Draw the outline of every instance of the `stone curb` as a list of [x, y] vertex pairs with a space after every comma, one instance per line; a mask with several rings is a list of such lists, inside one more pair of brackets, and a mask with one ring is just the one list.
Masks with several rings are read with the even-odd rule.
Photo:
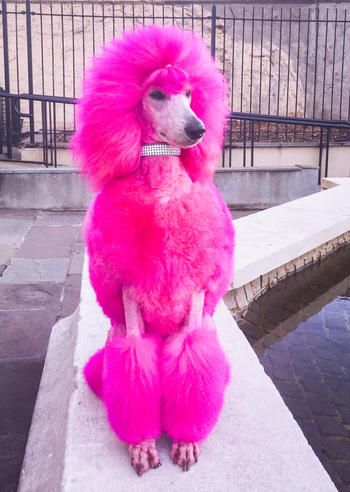
[[[242, 314], [246, 310], [249, 304], [285, 278], [320, 260], [340, 247], [350, 242], [350, 178], [328, 178], [326, 182], [329, 189], [308, 196], [300, 199], [247, 216], [236, 221], [236, 266], [233, 284], [225, 298], [226, 305], [235, 313]], [[289, 229], [288, 220], [292, 225]]]
[[79, 315], [79, 307], [73, 314], [55, 324], [52, 330], [37, 399], [33, 416], [18, 488], [18, 492], [57, 492], [61, 490], [61, 482], [63, 470], [69, 401], [73, 390], [74, 376], [73, 358], [75, 347]]

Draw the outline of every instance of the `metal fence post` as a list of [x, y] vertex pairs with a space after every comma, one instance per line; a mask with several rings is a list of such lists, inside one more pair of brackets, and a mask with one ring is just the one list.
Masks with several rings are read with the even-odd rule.
[[[4, 76], [5, 92], [9, 93], [10, 91], [9, 57], [8, 35], [7, 12], [7, 2], [4, 0], [2, 0], [2, 16], [3, 38], [3, 52], [4, 72]], [[10, 160], [12, 157], [12, 134], [11, 111], [11, 103], [10, 99], [5, 97], [6, 136], [7, 156]]]
[[323, 129], [321, 126], [320, 130], [320, 134], [319, 151], [318, 170], [318, 183], [320, 186], [322, 178], [322, 174], [323, 152]]
[[211, 18], [211, 55], [215, 60], [216, 44], [216, 6], [215, 3], [212, 7]]
[[[26, 27], [27, 49], [28, 76], [28, 93], [33, 95], [33, 73], [32, 50], [32, 41], [31, 18], [31, 4], [30, 0], [26, 0]], [[34, 144], [34, 105], [33, 101], [29, 101], [29, 112], [31, 116], [29, 120], [30, 128], [30, 142]]]

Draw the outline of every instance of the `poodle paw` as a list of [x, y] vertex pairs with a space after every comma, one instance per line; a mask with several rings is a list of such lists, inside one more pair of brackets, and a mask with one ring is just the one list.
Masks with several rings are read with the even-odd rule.
[[159, 467], [161, 465], [156, 447], [155, 440], [153, 439], [149, 439], [134, 445], [129, 445], [129, 454], [132, 467], [133, 467], [138, 475], [141, 476], [146, 472], [152, 468], [154, 469]]
[[172, 445], [170, 454], [174, 464], [178, 464], [184, 471], [188, 471], [193, 464], [197, 463], [200, 451], [198, 443], [190, 443], [178, 442], [174, 441]]

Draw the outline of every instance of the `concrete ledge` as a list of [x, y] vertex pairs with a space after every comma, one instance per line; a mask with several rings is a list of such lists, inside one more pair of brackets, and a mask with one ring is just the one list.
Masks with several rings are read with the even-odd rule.
[[0, 170], [0, 208], [35, 209], [57, 209], [61, 210], [70, 209], [80, 210], [86, 208], [91, 199], [91, 193], [82, 179], [79, 172], [74, 169], [44, 168], [42, 169], [21, 169], [17, 170], [3, 169]]
[[306, 197], [241, 218], [235, 222], [236, 232], [236, 243], [235, 258], [236, 266], [233, 283], [229, 292], [225, 299], [229, 308], [235, 311], [243, 311], [251, 301], [273, 286], [288, 275], [300, 270], [312, 262], [316, 261], [350, 241], [350, 184], [344, 184], [325, 191], [319, 192]]
[[[19, 491], [55, 492], [62, 491], [66, 492], [171, 491], [188, 492], [198, 490], [205, 492], [267, 492], [283, 490], [287, 492], [330, 492], [336, 489], [306, 440], [270, 379], [265, 373], [252, 349], [225, 306], [221, 303], [215, 315], [220, 339], [231, 362], [232, 368], [232, 381], [227, 392], [224, 409], [218, 425], [211, 436], [202, 446], [202, 452], [199, 463], [188, 473], [184, 473], [172, 464], [168, 455], [169, 442], [166, 438], [160, 441], [160, 452], [163, 465], [160, 469], [148, 473], [140, 479], [130, 467], [125, 446], [117, 440], [108, 425], [102, 403], [89, 391], [83, 379], [81, 370], [87, 358], [104, 342], [108, 325], [95, 301], [85, 267], [83, 280], [79, 320], [75, 319], [77, 327], [77, 339], [72, 362], [69, 347], [61, 350], [54, 338], [51, 344], [26, 453], [25, 462]], [[68, 406], [67, 432], [52, 442], [46, 430], [54, 424], [64, 430]], [[67, 371], [57, 375], [55, 368], [59, 367], [67, 359]], [[55, 381], [59, 383], [64, 395], [69, 395], [69, 400], [58, 397], [60, 389], [55, 386]], [[47, 455], [56, 457], [47, 466]], [[76, 329], [68, 328], [73, 338]], [[39, 425], [40, 421], [44, 424], [44, 433]], [[49, 360], [53, 357], [57, 358], [55, 362]], [[50, 419], [46, 424], [45, 417]], [[56, 350], [51, 346], [56, 344]]]
[[321, 185], [322, 189], [327, 189], [335, 187], [341, 185], [349, 185], [350, 183], [350, 178], [348, 177], [331, 177], [327, 178], [322, 178], [322, 180]]
[[66, 437], [69, 402], [73, 389], [74, 374], [73, 369], [73, 355], [74, 355], [79, 314], [77, 310], [73, 315], [58, 322], [53, 328], [51, 335], [37, 399], [33, 416], [20, 478], [18, 492], [53, 492], [61, 490], [61, 482], [63, 469], [65, 449], [64, 445]]
[[[19, 169], [0, 169], [0, 208], [37, 209], [86, 209], [92, 196], [85, 182], [75, 168], [27, 168], [22, 165]], [[318, 172], [316, 168], [287, 167], [281, 168], [261, 168], [218, 169], [215, 176], [215, 182], [228, 204], [232, 208], [264, 208], [282, 203], [318, 191]]]
[[318, 183], [318, 169], [314, 167], [288, 166], [290, 167], [264, 167], [221, 169], [217, 170], [215, 176], [215, 183], [219, 189], [230, 208], [250, 209], [259, 208], [266, 208], [277, 205], [317, 192], [319, 188]]

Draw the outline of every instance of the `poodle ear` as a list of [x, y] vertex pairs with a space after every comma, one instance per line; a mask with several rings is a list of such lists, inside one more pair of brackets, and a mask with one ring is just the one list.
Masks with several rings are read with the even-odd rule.
[[71, 148], [74, 158], [79, 164], [81, 171], [86, 174], [94, 190], [98, 191], [112, 179], [131, 173], [139, 165], [141, 142], [141, 126], [138, 114], [138, 109], [140, 98], [140, 88], [126, 79], [121, 70], [117, 44], [115, 42], [110, 45], [95, 59], [92, 67], [86, 75], [83, 94], [78, 102], [77, 121], [77, 130], [71, 142]]
[[218, 165], [224, 141], [224, 134], [227, 122], [228, 110], [224, 101], [225, 97], [225, 86], [222, 75], [218, 73], [210, 80], [206, 79], [204, 85], [198, 82], [198, 86], [193, 90], [191, 106], [196, 115], [204, 122], [206, 129], [203, 139], [199, 144], [191, 148], [182, 151], [182, 162], [193, 181], [202, 180], [213, 179], [214, 172]]
[[224, 132], [226, 128], [229, 109], [226, 102], [227, 98], [227, 87], [225, 77], [219, 70], [202, 40], [194, 34], [192, 40], [193, 49], [187, 61], [188, 71], [192, 88], [192, 94], [191, 107], [197, 116], [204, 122], [206, 129], [204, 136], [201, 142], [196, 146], [182, 151], [182, 160], [183, 164], [193, 181], [207, 179], [212, 179], [215, 170], [218, 164], [224, 141]]

